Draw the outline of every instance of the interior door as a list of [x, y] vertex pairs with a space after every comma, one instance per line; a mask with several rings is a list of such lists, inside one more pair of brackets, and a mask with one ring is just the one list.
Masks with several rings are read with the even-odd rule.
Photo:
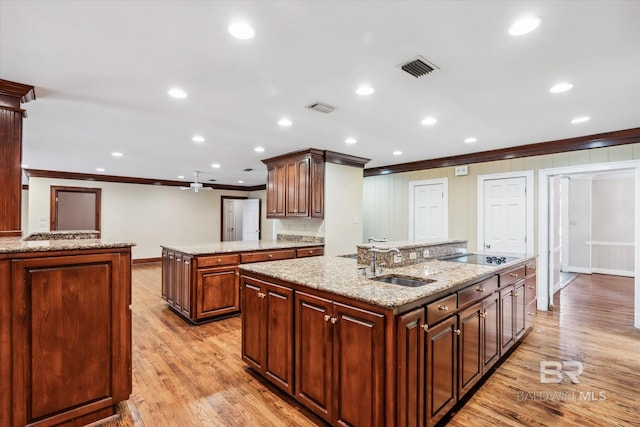
[[527, 231], [526, 216], [526, 177], [515, 177], [514, 178], [492, 179], [484, 181], [484, 246], [486, 250], [502, 252], [515, 252], [522, 253], [526, 252], [526, 235]]
[[446, 240], [447, 234], [444, 215], [444, 183], [416, 185], [413, 192], [413, 236], [410, 237], [414, 240], [425, 240], [433, 242]]
[[254, 241], [260, 239], [260, 199], [246, 199], [241, 201], [242, 203], [242, 241]]
[[51, 186], [50, 230], [100, 230], [101, 189], [97, 188], [71, 187]]
[[223, 222], [224, 225], [223, 230], [223, 241], [234, 241], [239, 240], [237, 235], [237, 231], [238, 225], [242, 226], [242, 223], [238, 224], [237, 221], [238, 216], [236, 212], [237, 200], [233, 199], [224, 199], [223, 214], [224, 215]]

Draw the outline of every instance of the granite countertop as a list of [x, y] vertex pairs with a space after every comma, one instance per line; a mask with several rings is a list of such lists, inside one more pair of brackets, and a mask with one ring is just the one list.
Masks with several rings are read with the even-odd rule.
[[436, 282], [413, 288], [379, 282], [363, 276], [355, 260], [341, 257], [324, 256], [247, 264], [241, 265], [241, 269], [311, 288], [351, 298], [374, 305], [392, 309], [439, 293], [471, 281], [485, 277], [496, 271], [504, 269], [533, 257], [533, 255], [521, 256], [520, 260], [498, 266], [479, 265], [437, 260], [432, 260], [417, 264], [385, 270], [378, 276], [398, 275], [418, 280], [432, 279]]
[[467, 239], [463, 239], [459, 240], [450, 240], [438, 242], [435, 242], [423, 240], [390, 241], [386, 242], [377, 242], [363, 243], [356, 246], [358, 247], [369, 248], [374, 246], [380, 249], [387, 249], [394, 248], [407, 249], [420, 247], [427, 246], [434, 246], [450, 244], [463, 243], [467, 243]]
[[68, 239], [68, 240], [56, 238], [49, 240], [25, 240], [20, 237], [2, 237], [0, 240], [0, 254], [20, 253], [33, 252], [96, 249], [130, 247], [135, 246], [135, 243], [127, 241], [112, 240], [83, 238], [79, 239]]
[[182, 245], [161, 245], [162, 248], [176, 251], [191, 255], [200, 255], [226, 253], [239, 252], [246, 252], [279, 249], [289, 249], [294, 248], [324, 246], [322, 243], [285, 241], [273, 241], [262, 240], [258, 241], [237, 241], [215, 242], [198, 244]]

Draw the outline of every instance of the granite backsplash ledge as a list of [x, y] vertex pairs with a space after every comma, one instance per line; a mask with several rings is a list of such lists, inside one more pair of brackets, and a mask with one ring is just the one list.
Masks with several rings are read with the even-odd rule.
[[277, 234], [277, 242], [290, 242], [311, 243], [324, 244], [324, 237], [318, 236], [301, 235], [287, 234]]
[[451, 240], [453, 241], [436, 242], [412, 241], [378, 242], [360, 245], [357, 246], [357, 254], [358, 264], [368, 265], [371, 260], [371, 253], [368, 251], [373, 247], [383, 250], [393, 248], [399, 249], [401, 253], [399, 262], [395, 262], [397, 253], [393, 252], [385, 253], [375, 253], [376, 264], [380, 265], [382, 262], [388, 268], [402, 267], [420, 263], [428, 260], [467, 252], [467, 240]]

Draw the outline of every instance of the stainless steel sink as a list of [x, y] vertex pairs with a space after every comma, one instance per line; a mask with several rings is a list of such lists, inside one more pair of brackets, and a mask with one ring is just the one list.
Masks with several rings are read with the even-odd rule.
[[425, 279], [417, 280], [401, 276], [393, 275], [386, 276], [380, 276], [371, 279], [381, 282], [402, 286], [407, 287], [418, 287], [423, 286], [427, 284], [435, 282], [437, 280], [429, 279]]

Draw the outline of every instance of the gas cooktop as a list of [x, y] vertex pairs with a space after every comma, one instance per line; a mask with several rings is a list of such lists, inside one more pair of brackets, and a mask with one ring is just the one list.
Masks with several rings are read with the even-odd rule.
[[491, 265], [499, 265], [515, 261], [520, 259], [516, 257], [500, 256], [495, 256], [483, 255], [479, 254], [467, 253], [468, 254], [453, 255], [455, 256], [441, 258], [441, 260], [474, 264]]

